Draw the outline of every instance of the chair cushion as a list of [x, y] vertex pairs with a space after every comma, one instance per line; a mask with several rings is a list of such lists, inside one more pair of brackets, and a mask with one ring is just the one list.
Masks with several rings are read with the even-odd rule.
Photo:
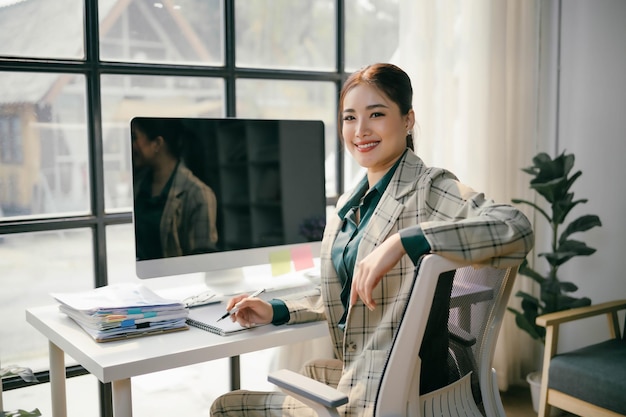
[[626, 340], [612, 339], [607, 341], [555, 356], [550, 362], [548, 387], [559, 391], [593, 404], [621, 414], [626, 414], [626, 402], [624, 398], [626, 391]]

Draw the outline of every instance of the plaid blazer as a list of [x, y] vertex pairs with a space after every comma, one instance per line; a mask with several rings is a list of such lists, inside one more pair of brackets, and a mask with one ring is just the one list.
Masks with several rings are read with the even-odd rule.
[[218, 237], [216, 225], [217, 207], [216, 198], [213, 190], [197, 178], [181, 161], [176, 170], [160, 222], [160, 236], [164, 257], [186, 255], [216, 250], [216, 244]]
[[[451, 259], [504, 268], [521, 262], [533, 246], [533, 234], [530, 222], [520, 211], [510, 205], [498, 204], [458, 182], [453, 174], [443, 169], [426, 167], [420, 158], [412, 152], [407, 152], [400, 163], [367, 226], [358, 251], [357, 262], [369, 253], [389, 236], [404, 228], [420, 224], [433, 252]], [[314, 320], [327, 319], [335, 355], [343, 361], [343, 372], [338, 388], [349, 395], [349, 403], [341, 408], [343, 415], [372, 415], [380, 378], [411, 289], [415, 266], [407, 255], [383, 278], [372, 294], [378, 306], [371, 312], [360, 300], [349, 310], [344, 332], [336, 326], [345, 309], [340, 301], [341, 286], [330, 258], [332, 245], [343, 221], [337, 216], [331, 216], [325, 230], [320, 254], [322, 279], [321, 297], [310, 297], [285, 302], [290, 311], [290, 323]], [[349, 197], [350, 192], [339, 199], [337, 207], [341, 207]]]

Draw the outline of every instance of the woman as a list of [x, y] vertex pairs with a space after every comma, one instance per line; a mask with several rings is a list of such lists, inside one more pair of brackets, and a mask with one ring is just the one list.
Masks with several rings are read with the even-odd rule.
[[[393, 308], [398, 303], [406, 303], [416, 264], [421, 254], [434, 253], [454, 260], [504, 267], [520, 264], [533, 245], [533, 232], [527, 218], [516, 209], [508, 205], [497, 204], [458, 182], [454, 175], [443, 169], [426, 167], [413, 151], [412, 132], [415, 122], [410, 81], [406, 73], [391, 64], [376, 64], [361, 69], [349, 77], [340, 93], [339, 118], [340, 136], [346, 149], [359, 164], [367, 169], [367, 174], [357, 186], [339, 199], [335, 216], [329, 218], [324, 234], [320, 256], [322, 277], [321, 296], [294, 300], [273, 300], [268, 303], [257, 298], [237, 297], [229, 301], [228, 308], [239, 302], [240, 309], [232, 318], [245, 326], [254, 323], [282, 324], [324, 319], [328, 322], [336, 360], [314, 361], [305, 367], [306, 374], [349, 394], [349, 403], [339, 409], [343, 415], [372, 415], [378, 381], [393, 339], [402, 308]], [[259, 393], [236, 391], [217, 398], [212, 407], [212, 415], [298, 416], [315, 414], [306, 406], [280, 393]], [[431, 363], [438, 372], [423, 371], [421, 391], [428, 392], [446, 384], [445, 362], [448, 344], [435, 343], [448, 335], [444, 323], [429, 342], [429, 360], [423, 360], [422, 364]]]
[[160, 119], [134, 118], [131, 123], [133, 165], [135, 170], [134, 175], [134, 200], [137, 259], [149, 259], [209, 252], [215, 251], [218, 238], [216, 224], [217, 202], [213, 190], [196, 177], [185, 165], [181, 158], [183, 147], [184, 126], [177, 119]]

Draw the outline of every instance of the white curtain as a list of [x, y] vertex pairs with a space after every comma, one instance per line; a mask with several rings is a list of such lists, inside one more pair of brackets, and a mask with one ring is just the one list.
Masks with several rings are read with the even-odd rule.
[[[533, 195], [528, 186], [529, 176], [520, 169], [529, 166], [537, 148], [537, 95], [539, 44], [539, 0], [400, 0], [400, 46], [393, 60], [410, 74], [414, 89], [414, 105], [418, 126], [416, 130], [416, 151], [428, 165], [447, 168], [456, 174], [462, 182], [500, 202], [510, 203], [512, 198], [532, 199]], [[501, 391], [521, 381], [534, 356], [532, 339], [517, 329], [512, 314], [507, 311], [500, 335], [494, 366], [497, 371]], [[530, 290], [529, 279], [519, 278], [513, 292], [520, 288]], [[519, 301], [512, 295], [510, 304], [519, 306]], [[531, 212], [520, 206], [532, 221]]]

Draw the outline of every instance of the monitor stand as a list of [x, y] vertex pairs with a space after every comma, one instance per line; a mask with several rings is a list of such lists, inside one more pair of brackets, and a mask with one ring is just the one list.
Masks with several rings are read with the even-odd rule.
[[222, 295], [234, 295], [250, 291], [251, 289], [247, 287], [243, 268], [236, 268], [207, 272], [205, 274], [205, 285], [211, 290]]

